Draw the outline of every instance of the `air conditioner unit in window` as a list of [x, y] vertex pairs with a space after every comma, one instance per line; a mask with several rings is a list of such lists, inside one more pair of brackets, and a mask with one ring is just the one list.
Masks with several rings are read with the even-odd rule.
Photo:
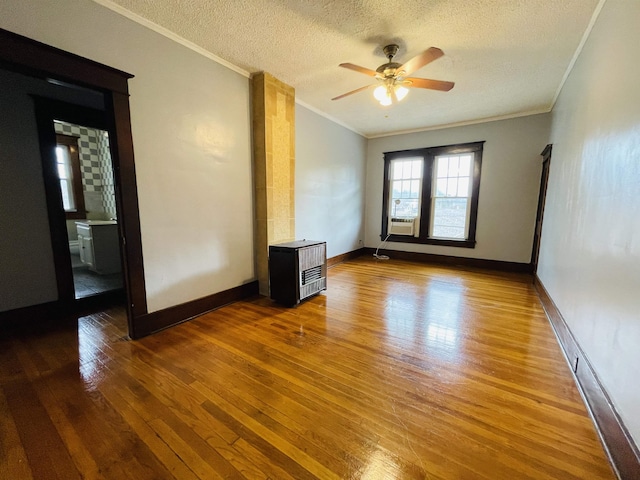
[[414, 231], [415, 219], [411, 218], [391, 218], [389, 232], [387, 232], [391, 235], [399, 235], [414, 236]]

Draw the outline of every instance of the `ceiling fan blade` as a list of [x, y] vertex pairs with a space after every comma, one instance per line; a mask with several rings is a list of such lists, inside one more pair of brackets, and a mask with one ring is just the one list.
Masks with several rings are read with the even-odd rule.
[[404, 79], [403, 84], [407, 86], [412, 87], [444, 91], [449, 91], [454, 87], [455, 83], [453, 82], [436, 80], [420, 78], [410, 77]]
[[402, 76], [406, 76], [411, 74], [429, 63], [430, 63], [444, 55], [443, 51], [436, 47], [431, 47], [420, 54], [414, 57], [401, 66], [398, 70], [404, 72]]
[[351, 63], [342, 63], [338, 66], [345, 68], [374, 77], [377, 75], [377, 72]]
[[373, 87], [376, 85], [369, 85], [367, 86], [361, 87], [355, 90], [346, 93], [336, 97], [332, 98], [332, 100], [338, 100], [345, 97]]

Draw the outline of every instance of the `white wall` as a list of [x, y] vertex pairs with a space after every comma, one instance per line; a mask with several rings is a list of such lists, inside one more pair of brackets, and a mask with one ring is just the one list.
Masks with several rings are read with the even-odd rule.
[[0, 3], [0, 27], [136, 75], [130, 82], [132, 127], [138, 187], [148, 311], [154, 311], [240, 285], [255, 278], [253, 255], [253, 196], [250, 134], [249, 79], [97, 4], [86, 0], [27, 0]]
[[477, 244], [474, 249], [402, 243], [387, 243], [387, 249], [524, 263], [529, 263], [531, 255], [542, 161], [540, 154], [548, 142], [550, 115], [545, 114], [430, 131], [371, 139], [368, 144], [366, 199], [366, 227], [365, 242], [367, 247], [376, 247], [380, 244], [383, 178], [384, 170], [383, 153], [392, 151], [484, 141], [476, 237]]
[[323, 240], [327, 242], [327, 258], [362, 248], [364, 239], [364, 223], [363, 219], [364, 205], [366, 144], [365, 138], [323, 117], [296, 103], [296, 162], [295, 183], [296, 239]]
[[596, 371], [636, 442], [640, 440], [640, 253], [640, 31], [640, 3], [636, 0], [607, 0], [578, 60], [561, 93], [552, 113], [552, 139], [553, 147], [538, 274]]

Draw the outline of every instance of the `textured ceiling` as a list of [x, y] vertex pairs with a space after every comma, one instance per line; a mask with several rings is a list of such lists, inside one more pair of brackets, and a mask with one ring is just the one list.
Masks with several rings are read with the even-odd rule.
[[[249, 73], [266, 71], [295, 88], [297, 100], [362, 134], [369, 136], [548, 111], [600, 0], [342, 0], [95, 0], [122, 12], [120, 7], [166, 29]], [[386, 61], [381, 48], [388, 43], [396, 43], [401, 46], [395, 60], [402, 63], [431, 46], [437, 46], [445, 52], [445, 56], [415, 72], [413, 76], [452, 81], [457, 84], [449, 93], [414, 88], [399, 105], [381, 107], [367, 90], [333, 102], [331, 98], [376, 81], [370, 77], [337, 66], [347, 61], [372, 69]]]

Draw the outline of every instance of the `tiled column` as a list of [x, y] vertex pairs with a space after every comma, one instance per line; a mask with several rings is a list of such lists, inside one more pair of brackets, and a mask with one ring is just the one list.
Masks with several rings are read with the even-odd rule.
[[256, 259], [260, 294], [269, 296], [268, 257], [268, 245], [295, 240], [295, 213], [294, 194], [295, 172], [295, 92], [293, 88], [281, 82], [267, 73], [260, 73], [252, 76], [252, 97], [254, 161], [256, 232]]

